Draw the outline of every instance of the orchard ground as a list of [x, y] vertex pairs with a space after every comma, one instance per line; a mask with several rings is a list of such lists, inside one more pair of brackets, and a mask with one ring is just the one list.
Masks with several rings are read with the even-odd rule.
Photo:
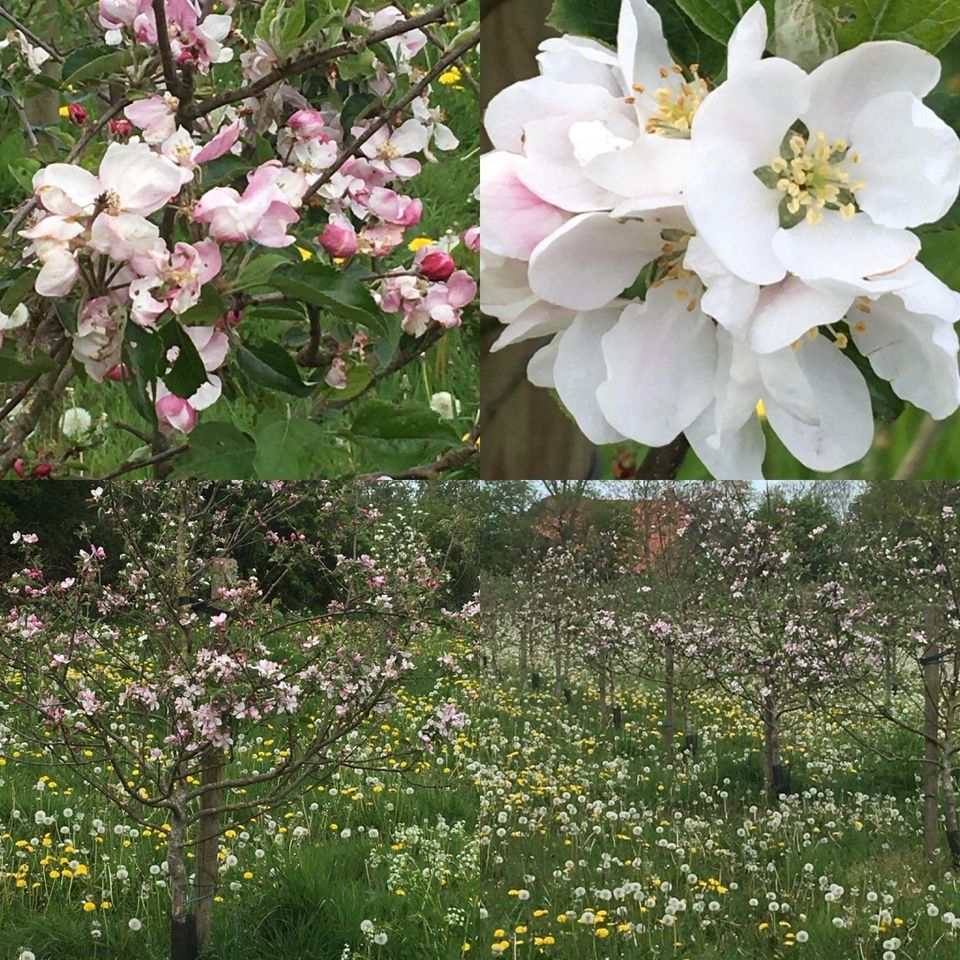
[[[223, 840], [212, 959], [257, 960], [271, 956], [315, 960], [346, 957], [410, 960], [491, 956], [575, 960], [633, 957], [835, 960], [840, 957], [927, 960], [952, 956], [957, 949], [960, 884], [955, 876], [923, 860], [919, 844], [921, 802], [916, 768], [879, 759], [882, 753], [910, 752], [889, 727], [840, 725], [839, 714], [797, 713], [785, 720], [783, 752], [796, 793], [769, 803], [764, 796], [760, 725], [717, 689], [702, 688], [687, 697], [687, 720], [699, 737], [696, 757], [686, 753], [671, 767], [663, 763], [660, 690], [642, 683], [622, 690], [623, 727], [600, 729], [595, 692], [580, 686], [569, 705], [471, 666], [468, 649], [434, 633], [418, 663], [452, 652], [465, 671], [439, 679], [425, 666], [401, 693], [401, 707], [363, 735], [401, 750], [436, 705], [451, 699], [468, 712], [468, 727], [419, 763], [387, 763], [384, 769], [344, 770], [297, 802], [256, 823], [240, 824]], [[8, 755], [0, 779], [0, 958], [15, 960], [26, 947], [40, 960], [160, 960], [166, 953], [168, 904], [162, 835], [123, 821], [107, 804], [69, 780], [49, 757]], [[233, 758], [239, 769], [262, 762], [282, 749], [266, 729]]]

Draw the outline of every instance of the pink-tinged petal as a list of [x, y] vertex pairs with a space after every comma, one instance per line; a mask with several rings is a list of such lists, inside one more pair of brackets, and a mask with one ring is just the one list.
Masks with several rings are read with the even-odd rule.
[[479, 196], [485, 248], [499, 255], [526, 261], [538, 244], [562, 225], [568, 218], [567, 214], [543, 200], [525, 186], [516, 176], [517, 167], [528, 162], [524, 158], [503, 152], [491, 152], [481, 157]]
[[223, 208], [237, 205], [240, 200], [240, 195], [235, 189], [227, 187], [215, 187], [204, 194], [193, 209], [193, 218], [196, 222], [209, 223], [217, 211]]
[[452, 274], [446, 282], [449, 302], [456, 309], [460, 309], [473, 301], [476, 296], [478, 288], [476, 282], [468, 272], [459, 270]]
[[119, 144], [115, 142], [110, 144], [101, 162], [99, 179], [104, 186], [118, 195], [122, 211], [146, 216], [158, 210], [179, 193], [182, 185], [180, 169], [166, 158], [155, 153], [144, 143]]
[[56, 163], [40, 169], [33, 177], [34, 192], [45, 209], [52, 213], [64, 216], [79, 216], [92, 211], [96, 199], [104, 192], [104, 188], [98, 178], [88, 171], [76, 165]]
[[38, 294], [47, 297], [61, 297], [70, 292], [79, 274], [79, 268], [75, 257], [65, 248], [50, 251], [46, 258], [35, 282], [35, 289]]
[[295, 238], [285, 232], [289, 225], [298, 221], [299, 217], [295, 210], [284, 201], [274, 201], [268, 208], [263, 217], [250, 232], [250, 238], [264, 246], [274, 248], [286, 247], [295, 242]]
[[223, 364], [229, 351], [229, 339], [224, 333], [217, 331], [214, 327], [196, 326], [186, 326], [185, 330], [197, 349], [207, 371], [212, 372], [218, 369]]
[[415, 177], [421, 172], [422, 166], [420, 162], [414, 158], [410, 157], [398, 157], [389, 161], [390, 168], [395, 175], [401, 178], [407, 179]]
[[238, 119], [222, 130], [205, 145], [194, 158], [194, 162], [199, 165], [225, 155], [234, 145], [238, 140], [242, 127], [242, 122]]
[[132, 214], [123, 213], [117, 216], [100, 213], [92, 224], [90, 244], [93, 249], [117, 261], [127, 260], [136, 255], [145, 255], [152, 250], [159, 236], [159, 227], [142, 217]]
[[162, 425], [166, 425], [184, 433], [190, 433], [197, 425], [197, 412], [188, 400], [179, 397], [171, 393], [167, 393], [163, 396], [157, 398], [155, 406], [158, 419]]
[[170, 97], [155, 96], [150, 98], [136, 101], [124, 108], [124, 116], [133, 124], [142, 130], [144, 141], [150, 144], [162, 143], [176, 131], [176, 113], [178, 105], [176, 98]]
[[222, 393], [222, 384], [221, 380], [218, 376], [211, 374], [206, 382], [200, 386], [190, 399], [190, 404], [198, 411], [206, 409], [214, 404], [220, 397]]
[[203, 240], [194, 245], [200, 259], [201, 267], [198, 274], [199, 282], [204, 285], [218, 275], [222, 267], [222, 259], [218, 245], [213, 240]]

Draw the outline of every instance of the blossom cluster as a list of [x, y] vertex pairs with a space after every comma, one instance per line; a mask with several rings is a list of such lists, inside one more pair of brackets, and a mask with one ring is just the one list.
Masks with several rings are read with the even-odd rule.
[[[259, 249], [297, 246], [303, 259], [326, 255], [339, 268], [360, 255], [377, 263], [401, 247], [406, 231], [422, 219], [423, 201], [404, 193], [404, 185], [422, 171], [420, 157], [435, 159], [431, 149], [450, 151], [459, 145], [440, 108], [431, 105], [429, 87], [411, 103], [411, 117], [391, 116], [389, 124], [361, 114], [345, 132], [333, 97], [312, 103], [290, 84], [274, 83], [266, 93], [192, 116], [156, 68], [157, 93], [131, 102], [104, 128], [110, 140], [95, 172], [76, 161], [48, 164], [33, 177], [36, 209], [19, 233], [27, 242], [26, 256], [39, 264], [34, 290], [41, 298], [79, 298], [72, 354], [94, 380], [124, 380], [134, 376], [124, 359], [124, 340], [136, 344], [138, 327], [153, 333], [195, 308], [209, 289], [230, 294], [235, 280], [224, 264], [246, 264]], [[411, 266], [388, 272], [375, 291], [386, 313], [402, 311], [402, 329], [419, 338], [434, 324], [447, 329], [461, 324], [461, 311], [476, 295], [476, 284], [466, 271], [458, 270], [448, 248], [418, 250]], [[197, 423], [197, 413], [216, 402], [222, 392], [220, 376], [243, 313], [239, 305], [208, 326], [184, 326], [202, 360], [208, 377], [188, 396], [177, 396], [164, 383], [180, 355], [178, 346], [169, 350], [158, 380], [147, 385], [161, 430], [190, 432]], [[197, 0], [168, 0], [166, 32], [176, 66], [206, 74], [235, 58], [229, 42], [241, 38], [229, 13], [207, 13]], [[99, 19], [107, 44], [160, 49], [162, 44], [151, 0], [99, 0]], [[401, 79], [415, 81], [421, 68], [414, 59], [428, 42], [422, 30], [410, 30], [387, 39], [395, 64], [374, 59], [371, 76], [360, 84], [374, 96], [388, 95]], [[219, 184], [207, 165], [223, 157], [249, 155], [254, 143], [274, 145], [277, 154], [249, 170], [244, 188]], [[238, 57], [246, 84], [264, 79], [282, 63], [285, 54], [260, 37]], [[407, 17], [389, 5], [371, 14], [354, 7], [349, 22], [374, 31], [403, 23]], [[363, 358], [365, 341], [352, 337], [337, 353], [326, 381], [336, 388], [346, 385], [344, 357], [354, 353]], [[314, 242], [290, 232], [316, 209], [327, 221]], [[0, 334], [24, 325], [29, 318], [23, 305], [0, 318]], [[83, 126], [89, 119], [80, 105], [69, 117]], [[351, 156], [349, 139], [366, 137], [361, 149]], [[477, 248], [476, 230], [464, 237], [466, 247]]]
[[747, 11], [729, 40], [726, 80], [714, 88], [696, 66], [675, 64], [664, 39], [660, 15], [646, 0], [622, 0], [616, 51], [589, 39], [565, 36], [541, 44], [539, 77], [510, 86], [490, 103], [485, 122], [494, 149], [481, 160], [482, 308], [507, 325], [496, 348], [534, 337], [553, 337], [531, 360], [527, 375], [536, 385], [554, 388], [585, 434], [597, 444], [629, 440], [662, 447], [682, 434], [717, 478], [760, 478], [765, 450], [762, 416], [803, 465], [831, 471], [864, 457], [873, 441], [873, 414], [867, 381], [851, 354], [855, 351], [896, 394], [940, 419], [960, 406], [955, 322], [960, 316], [960, 298], [916, 260], [921, 243], [911, 228], [936, 221], [948, 211], [960, 188], [960, 138], [922, 102], [940, 78], [939, 61], [916, 46], [896, 41], [867, 42], [828, 60], [809, 73], [781, 57], [766, 57], [768, 19], [760, 2]]

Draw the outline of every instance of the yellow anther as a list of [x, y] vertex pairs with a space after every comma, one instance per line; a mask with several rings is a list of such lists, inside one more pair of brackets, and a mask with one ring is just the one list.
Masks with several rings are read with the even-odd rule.
[[684, 289], [678, 289], [675, 293], [675, 300], [682, 301], [687, 299], [689, 295], [688, 291]]
[[853, 219], [856, 212], [855, 204], [849, 203], [840, 207], [840, 211], [843, 218], [848, 221]]
[[800, 208], [800, 201], [796, 197], [787, 202], [789, 203], [787, 205], [788, 210], [791, 214], [795, 214], [799, 212]]
[[793, 186], [792, 181], [785, 178], [781, 178], [777, 183], [777, 189], [782, 192], [786, 193], [790, 191], [791, 186]]
[[663, 78], [667, 78], [670, 72], [666, 67], [660, 67], [658, 73]]
[[820, 223], [823, 219], [823, 214], [819, 208], [811, 207], [807, 212], [806, 218], [808, 223], [814, 226]]
[[862, 320], [857, 320], [853, 326], [854, 331], [858, 333], [862, 333], [866, 332], [867, 328], [867, 324]]
[[675, 63], [670, 66], [674, 73], [683, 75], [683, 67]]
[[848, 344], [848, 339], [846, 335], [840, 332], [835, 334], [835, 344], [838, 349], [842, 350], [846, 348]]
[[629, 105], [632, 105], [636, 103], [636, 97], [630, 96], [624, 98], [624, 102]]
[[782, 157], [778, 157], [771, 163], [771, 167], [775, 172], [780, 173], [786, 171], [788, 167], [787, 161]]
[[645, 92], [645, 88], [643, 84], [638, 83], [634, 83], [632, 86], [632, 90], [636, 92], [641, 94]]

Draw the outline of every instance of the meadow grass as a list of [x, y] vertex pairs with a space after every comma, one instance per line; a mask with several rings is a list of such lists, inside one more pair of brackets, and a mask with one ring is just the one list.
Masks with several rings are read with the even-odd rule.
[[[928, 864], [921, 856], [919, 766], [882, 759], [881, 752], [911, 757], [919, 748], [908, 735], [863, 721], [850, 734], [841, 709], [796, 711], [785, 720], [782, 755], [791, 768], [795, 793], [770, 803], [763, 791], [760, 726], [750, 711], [718, 690], [700, 689], [685, 698], [689, 722], [699, 735], [699, 752], [663, 763], [660, 689], [647, 683], [629, 684], [621, 694], [625, 722], [621, 730], [599, 728], [596, 694], [582, 683], [569, 706], [488, 673], [435, 677], [424, 668], [395, 710], [367, 728], [358, 742], [394, 750], [394, 762], [342, 770], [301, 799], [259, 821], [239, 824], [223, 838], [214, 941], [208, 956], [219, 960], [260, 960], [273, 956], [303, 960], [453, 960], [458, 957], [601, 960], [612, 958], [862, 960], [937, 960], [957, 953], [960, 884], [941, 862]], [[165, 883], [163, 837], [154, 830], [136, 830], [103, 801], [82, 791], [54, 761], [8, 752], [0, 774], [0, 960], [15, 959], [26, 946], [41, 960], [163, 960], [169, 895]], [[400, 756], [425, 716], [447, 699], [459, 703], [471, 719], [453, 742], [415, 761]], [[242, 768], [273, 756], [273, 733], [265, 729], [234, 760]], [[467, 649], [437, 634], [422, 659], [451, 651], [467, 666]]]

